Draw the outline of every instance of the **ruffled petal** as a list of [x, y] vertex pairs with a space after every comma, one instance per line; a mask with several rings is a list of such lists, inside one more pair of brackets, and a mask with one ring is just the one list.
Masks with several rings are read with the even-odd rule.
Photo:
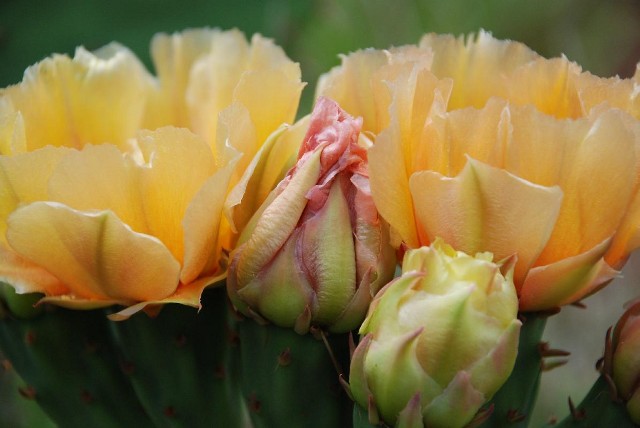
[[515, 270], [515, 284], [521, 283], [527, 271], [535, 261], [547, 242], [555, 224], [563, 197], [563, 192], [557, 187], [544, 187], [528, 182], [505, 171], [482, 163], [469, 158], [463, 171], [456, 178], [449, 178], [432, 171], [418, 172], [411, 177], [410, 186], [415, 206], [416, 217], [427, 235], [430, 243], [438, 236], [456, 249], [471, 254], [487, 251], [492, 252], [497, 261], [517, 253], [518, 259]]
[[78, 297], [99, 300], [117, 300], [127, 302], [163, 298], [172, 294], [177, 287], [180, 265], [162, 243], [153, 237], [134, 232], [111, 211], [81, 212], [55, 202], [35, 202], [12, 212], [8, 222], [7, 239], [13, 250], [23, 257], [42, 267], [57, 277]]
[[21, 113], [24, 122], [27, 150], [31, 151], [46, 145], [80, 147], [86, 144], [108, 142], [122, 146], [126, 145], [126, 140], [134, 135], [141, 122], [147, 98], [153, 84], [152, 78], [137, 58], [126, 47], [113, 43], [91, 53], [82, 48], [78, 48], [73, 59], [63, 55], [54, 55], [27, 69], [22, 82], [3, 91], [2, 96], [9, 97], [15, 109]]

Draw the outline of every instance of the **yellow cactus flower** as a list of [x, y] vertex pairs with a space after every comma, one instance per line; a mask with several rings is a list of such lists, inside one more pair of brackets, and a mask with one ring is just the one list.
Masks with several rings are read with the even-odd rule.
[[206, 143], [187, 130], [167, 127], [153, 131], [143, 131], [130, 143], [138, 149], [137, 156], [121, 152], [114, 144], [88, 145], [81, 150], [49, 147], [11, 157], [0, 157], [1, 195], [3, 210], [0, 220], [2, 224], [0, 279], [14, 286], [19, 293], [36, 292], [45, 294], [44, 301], [77, 308], [90, 308], [114, 304], [137, 305], [119, 314], [124, 317], [150, 303], [180, 302], [198, 307], [200, 295], [205, 286], [224, 276], [218, 240], [218, 231], [228, 184], [235, 164], [217, 165]]
[[[79, 47], [73, 58], [57, 54], [27, 69], [22, 83], [0, 90], [0, 279], [14, 286], [19, 293], [44, 292], [46, 301], [70, 307], [85, 308], [122, 304], [130, 307], [114, 317], [125, 317], [149, 304], [176, 302], [198, 306], [202, 289], [226, 275], [226, 254], [233, 240], [233, 225], [223, 215], [225, 199], [236, 182], [230, 220], [241, 227], [269, 192], [253, 182], [262, 177], [273, 187], [292, 163], [297, 147], [290, 138], [281, 137], [284, 122], [294, 121], [302, 86], [299, 67], [269, 40], [255, 36], [249, 44], [239, 31], [206, 30], [155, 36], [152, 49], [159, 77], [151, 76], [129, 50], [115, 43], [91, 53]], [[264, 98], [278, 101], [264, 104]]]
[[[364, 114], [364, 128], [371, 131], [375, 143], [369, 151], [372, 193], [381, 215], [391, 224], [393, 242], [397, 247], [416, 248], [440, 236], [457, 249], [472, 254], [479, 251], [491, 251], [498, 259], [518, 254], [515, 277], [522, 310], [542, 310], [574, 302], [599, 289], [614, 278], [630, 252], [640, 244], [640, 72], [632, 79], [603, 79], [584, 72], [565, 58], [544, 59], [520, 43], [497, 40], [482, 32], [477, 37], [468, 39], [431, 35], [425, 36], [418, 46], [407, 46], [384, 51], [360, 51], [344, 58], [342, 65], [320, 79], [319, 94], [350, 100], [351, 114]], [[347, 83], [358, 73], [370, 79], [351, 89]]]

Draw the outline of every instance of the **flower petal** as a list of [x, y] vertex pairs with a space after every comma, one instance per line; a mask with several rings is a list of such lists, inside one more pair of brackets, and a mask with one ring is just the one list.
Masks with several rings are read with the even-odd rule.
[[141, 169], [141, 183], [140, 192], [147, 225], [147, 233], [160, 239], [181, 264], [184, 260], [184, 245], [185, 239], [182, 224], [188, 206], [205, 181], [216, 171], [214, 160], [209, 147], [202, 139], [185, 129], [166, 127], [153, 131], [140, 131], [138, 140], [145, 159], [151, 167]]
[[184, 231], [184, 260], [180, 278], [182, 283], [190, 287], [192, 282], [205, 271], [219, 272], [220, 267], [218, 263], [221, 256], [222, 248], [218, 243], [219, 231], [223, 213], [223, 206], [231, 177], [235, 169], [237, 161], [237, 157], [219, 170], [205, 182], [194, 196], [186, 209], [182, 223]]
[[140, 61], [126, 47], [113, 43], [91, 53], [82, 48], [78, 48], [73, 59], [63, 55], [54, 55], [27, 69], [22, 83], [5, 89], [1, 94], [10, 98], [16, 110], [20, 112], [24, 121], [27, 149], [31, 151], [46, 145], [80, 147], [85, 144], [109, 142], [118, 145], [124, 145], [140, 125], [147, 97], [151, 89], [152, 79]]
[[456, 249], [471, 254], [490, 250], [498, 261], [515, 253], [519, 257], [515, 270], [515, 283], [519, 284], [546, 244], [558, 216], [563, 194], [559, 187], [544, 187], [530, 183], [504, 171], [469, 158], [465, 167], [456, 178], [448, 178], [431, 171], [418, 172], [411, 177], [410, 186], [415, 205], [416, 217], [431, 243], [439, 236]]
[[448, 109], [452, 110], [471, 106], [481, 108], [491, 96], [501, 96], [505, 98], [507, 88], [504, 82], [504, 76], [512, 72], [517, 67], [539, 57], [536, 53], [521, 43], [498, 40], [492, 37], [490, 33], [481, 31], [476, 36], [470, 36], [465, 40], [463, 36], [458, 38], [448, 35], [428, 34], [421, 39], [419, 46], [431, 48], [434, 52], [433, 64], [431, 70], [439, 78], [449, 77], [453, 79], [454, 84]]
[[531, 311], [540, 310], [572, 303], [596, 291], [618, 276], [619, 272], [609, 267], [602, 258], [610, 244], [611, 240], [607, 239], [586, 252], [545, 266], [538, 266], [530, 270], [520, 290], [519, 297], [520, 311]]
[[4, 245], [0, 245], [0, 281], [8, 283], [20, 294], [37, 292], [49, 295], [55, 295], [64, 294], [69, 292], [68, 288], [57, 278], [49, 272], [16, 253]]
[[75, 210], [58, 203], [48, 202], [35, 202], [13, 212], [8, 221], [7, 239], [12, 248], [20, 255], [44, 268], [58, 278], [78, 297], [102, 300], [136, 301], [163, 298], [173, 293], [177, 286], [180, 267], [169, 251], [156, 238], [134, 232], [109, 210], [89, 213]]
[[[373, 198], [381, 216], [386, 220], [402, 241], [412, 248], [418, 247], [419, 243], [414, 214], [414, 205], [408, 184], [409, 171], [407, 171], [404, 160], [404, 154], [399, 143], [400, 137], [400, 131], [398, 126], [394, 124], [377, 136], [375, 144], [369, 149], [368, 154], [370, 177], [370, 184]], [[399, 247], [401, 242], [392, 242], [392, 246]]]
[[40, 150], [10, 156], [0, 156], [0, 244], [5, 242], [6, 220], [10, 214], [14, 210], [21, 204], [48, 199], [47, 182], [62, 158], [70, 153], [70, 149], [65, 149], [50, 147], [46, 147]]
[[226, 272], [222, 274], [209, 276], [200, 278], [193, 282], [187, 287], [180, 285], [172, 295], [163, 299], [146, 301], [132, 305], [116, 313], [109, 315], [108, 318], [114, 321], [122, 321], [127, 319], [131, 316], [148, 306], [161, 305], [171, 303], [186, 305], [201, 309], [200, 299], [205, 288], [224, 280], [226, 276]]
[[241, 284], [248, 284], [284, 244], [292, 233], [296, 226], [308, 202], [306, 196], [309, 191], [318, 181], [320, 174], [320, 157], [323, 150], [315, 150], [297, 170], [280, 193], [279, 188], [274, 191], [276, 195], [269, 205], [261, 214], [246, 245], [251, 248], [260, 250], [251, 252], [245, 251], [239, 255], [237, 273], [237, 282]]
[[531, 107], [511, 108], [512, 142], [505, 159], [505, 169], [526, 180], [544, 186], [560, 185], [565, 195], [557, 222], [548, 244], [535, 265], [545, 265], [583, 253], [613, 235], [620, 224], [631, 201], [637, 180], [636, 138], [627, 126], [624, 113], [617, 110], [607, 110], [579, 120], [559, 120], [541, 114]]

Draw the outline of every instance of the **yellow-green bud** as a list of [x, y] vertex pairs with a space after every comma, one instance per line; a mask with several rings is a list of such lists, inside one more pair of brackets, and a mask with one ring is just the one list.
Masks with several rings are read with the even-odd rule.
[[361, 122], [342, 111], [336, 103], [322, 97], [317, 102], [295, 166], [269, 196], [245, 228], [231, 257], [227, 286], [230, 298], [235, 307], [246, 315], [264, 319], [284, 327], [293, 327], [298, 333], [305, 333], [313, 324], [332, 331], [342, 332], [357, 328], [363, 320], [373, 295], [392, 278], [396, 262], [394, 253], [389, 243], [387, 227], [379, 217], [370, 192], [365, 149], [358, 144]]
[[496, 265], [490, 253], [480, 253], [473, 257], [456, 251], [438, 239], [432, 246], [406, 252], [401, 276], [383, 288], [374, 299], [360, 331], [361, 340], [352, 357], [350, 379], [351, 391], [355, 400], [365, 408], [373, 406], [386, 423], [399, 426], [462, 427], [470, 421], [481, 406], [492, 397], [509, 376], [515, 363], [521, 322], [517, 320], [518, 300], [512, 278], [513, 258]]

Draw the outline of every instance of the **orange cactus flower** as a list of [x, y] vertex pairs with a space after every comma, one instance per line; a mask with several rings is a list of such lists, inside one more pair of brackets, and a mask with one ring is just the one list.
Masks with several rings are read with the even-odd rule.
[[[360, 51], [344, 58], [342, 65], [320, 79], [319, 94], [333, 96], [340, 102], [348, 99], [347, 112], [364, 115], [364, 129], [370, 132], [375, 143], [369, 152], [372, 193], [381, 215], [391, 224], [394, 245], [415, 248], [441, 237], [458, 250], [471, 254], [490, 250], [498, 260], [516, 254], [518, 258], [514, 278], [522, 310], [543, 310], [576, 301], [598, 290], [616, 276], [629, 253], [640, 244], [640, 72], [631, 79], [603, 79], [585, 72], [565, 58], [544, 59], [520, 43], [496, 40], [485, 32], [468, 39], [428, 35], [416, 46], [407, 46], [385, 51]], [[355, 87], [347, 84], [357, 73], [369, 78]]]

